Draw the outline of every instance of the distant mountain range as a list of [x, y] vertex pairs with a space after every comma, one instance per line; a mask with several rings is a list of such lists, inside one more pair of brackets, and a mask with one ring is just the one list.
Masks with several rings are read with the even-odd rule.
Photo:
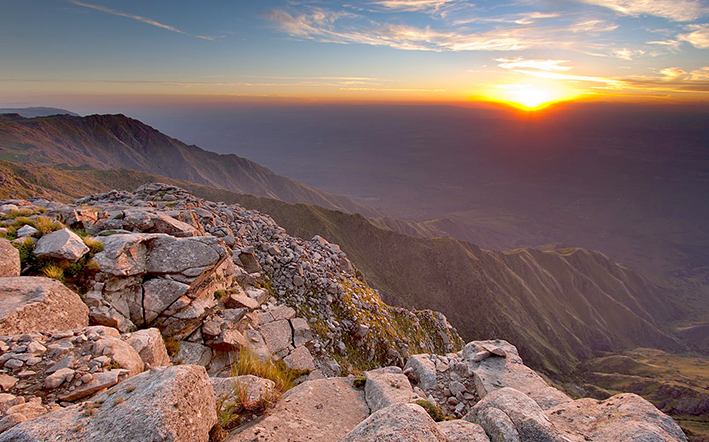
[[50, 107], [27, 107], [25, 108], [0, 108], [0, 114], [17, 114], [25, 118], [29, 118], [42, 117], [56, 115], [64, 115], [79, 116], [79, 115], [68, 110]]
[[122, 115], [95, 115], [84, 117], [62, 115], [34, 118], [25, 118], [17, 114], [0, 115], [0, 159], [22, 163], [28, 162], [74, 168], [109, 169], [126, 168], [212, 186], [242, 193], [249, 193], [292, 202], [302, 202], [338, 210], [374, 215], [380, 212], [358, 203], [347, 197], [323, 192], [292, 179], [277, 175], [268, 169], [253, 162], [235, 155], [221, 155], [206, 151], [196, 146], [189, 146], [178, 140], [169, 137], [141, 122]]

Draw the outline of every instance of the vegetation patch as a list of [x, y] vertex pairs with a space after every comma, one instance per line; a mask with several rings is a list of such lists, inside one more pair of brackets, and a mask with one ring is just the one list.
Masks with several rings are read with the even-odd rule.
[[427, 400], [419, 400], [414, 403], [424, 408], [429, 415], [434, 421], [439, 422], [446, 420], [446, 416], [444, 412], [437, 406], [433, 404]]

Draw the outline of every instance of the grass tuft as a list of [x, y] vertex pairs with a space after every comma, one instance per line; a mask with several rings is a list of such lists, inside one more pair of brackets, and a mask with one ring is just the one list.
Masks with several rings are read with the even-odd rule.
[[64, 281], [64, 269], [54, 264], [50, 264], [42, 269], [42, 273], [45, 277], [53, 279], [62, 282]]
[[427, 400], [419, 400], [414, 403], [424, 408], [429, 415], [434, 421], [439, 422], [446, 420], [446, 417], [443, 411], [437, 406], [433, 404]]

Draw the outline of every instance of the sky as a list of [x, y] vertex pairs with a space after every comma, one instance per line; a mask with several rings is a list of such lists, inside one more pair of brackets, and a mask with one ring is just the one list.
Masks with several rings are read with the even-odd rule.
[[709, 101], [709, 0], [525, 0], [519, 1], [403, 0], [329, 1], [307, 0], [215, 0], [209, 1], [169, 0], [0, 0], [0, 105], [11, 106], [88, 103], [213, 101], [311, 102], [473, 102], [479, 100], [506, 101], [531, 108], [560, 99], [602, 100]]

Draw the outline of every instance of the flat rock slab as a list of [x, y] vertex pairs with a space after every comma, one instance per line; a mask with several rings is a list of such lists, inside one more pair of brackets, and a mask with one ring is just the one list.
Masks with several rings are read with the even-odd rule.
[[208, 442], [209, 431], [216, 422], [216, 405], [211, 383], [203, 367], [185, 365], [152, 369], [119, 384], [91, 401], [46, 414], [42, 418], [23, 422], [0, 435], [0, 442], [78, 441], [133, 442]]
[[586, 398], [564, 403], [545, 412], [548, 417], [555, 427], [560, 430], [567, 440], [574, 442], [596, 441], [600, 442], [623, 441], [686, 442], [687, 438], [674, 420], [660, 411], [649, 402], [637, 395], [629, 393], [614, 396], [603, 401]]
[[346, 378], [330, 378], [307, 381], [289, 390], [272, 410], [263, 418], [239, 432], [231, 435], [227, 440], [229, 442], [246, 441], [280, 442], [299, 441], [332, 442], [338, 440], [368, 416], [369, 411], [362, 391], [353, 387], [350, 380]]
[[404, 375], [398, 367], [390, 367], [395, 369], [399, 372], [392, 372], [386, 368], [382, 369], [369, 371], [365, 373], [366, 378], [365, 391], [366, 400], [372, 412], [400, 403], [407, 403], [420, 398], [414, 392], [412, 387], [406, 375]]
[[0, 335], [14, 335], [39, 332], [53, 332], [84, 327], [88, 326], [88, 309], [79, 296], [54, 279], [38, 277], [0, 278]]
[[20, 276], [21, 266], [19, 252], [11, 243], [11, 242], [4, 238], [0, 238], [0, 277], [16, 277]]
[[437, 423], [438, 427], [446, 436], [451, 442], [491, 442], [485, 431], [481, 426], [461, 419], [457, 419], [455, 420], [439, 422]]
[[423, 408], [415, 404], [397, 404], [377, 411], [347, 434], [340, 442], [372, 442], [376, 441], [397, 442], [449, 442], [449, 440]]

